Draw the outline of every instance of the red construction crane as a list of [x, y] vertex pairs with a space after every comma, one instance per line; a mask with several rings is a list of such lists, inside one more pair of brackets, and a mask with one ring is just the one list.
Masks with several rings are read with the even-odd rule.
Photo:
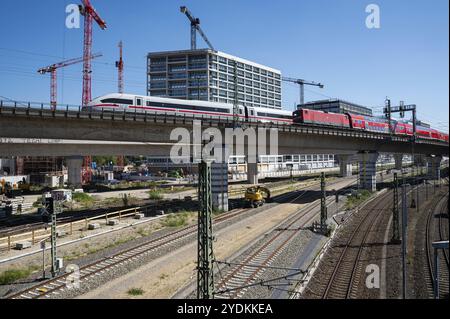
[[[39, 69], [37, 73], [44, 74], [51, 73], [50, 99], [50, 103], [52, 110], [56, 109], [57, 101], [57, 69], [75, 64], [79, 63], [84, 61], [84, 58], [75, 58], [53, 64], [49, 66]], [[90, 56], [89, 60], [102, 56], [101, 52]]]
[[119, 61], [116, 61], [116, 66], [118, 69], [118, 93], [123, 93], [124, 84], [123, 81], [123, 71], [124, 67], [123, 58], [123, 44], [121, 40], [118, 45], [118, 46], [120, 50], [120, 56]]
[[91, 4], [89, 0], [82, 0], [83, 5], [79, 5], [80, 12], [84, 17], [84, 38], [83, 57], [84, 61], [83, 70], [83, 82], [82, 105], [86, 107], [91, 100], [91, 62], [89, 58], [91, 56], [92, 46], [92, 29], [93, 19], [97, 23], [102, 30], [106, 29], [106, 23], [98, 14]]

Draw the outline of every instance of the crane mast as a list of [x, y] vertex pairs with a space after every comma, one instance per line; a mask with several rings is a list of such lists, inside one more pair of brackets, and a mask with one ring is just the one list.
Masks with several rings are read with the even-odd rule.
[[92, 38], [93, 20], [97, 23], [102, 30], [106, 29], [106, 22], [101, 18], [97, 12], [93, 7], [90, 2], [90, 0], [82, 0], [83, 5], [79, 5], [80, 14], [84, 16], [84, 32], [83, 55], [84, 60], [83, 67], [83, 80], [82, 103], [83, 106], [87, 106], [92, 99], [91, 92], [91, 62], [90, 58], [92, 49]]
[[324, 86], [323, 84], [314, 82], [313, 81], [309, 81], [302, 79], [298, 79], [286, 77], [283, 77], [282, 80], [286, 82], [290, 82], [298, 84], [300, 87], [300, 104], [303, 105], [304, 103], [304, 87], [305, 85], [316, 86], [320, 88], [323, 88]]
[[116, 61], [116, 66], [118, 69], [118, 93], [124, 94], [123, 93], [124, 89], [123, 78], [123, 71], [124, 67], [123, 58], [123, 44], [121, 40], [118, 45], [120, 52], [120, 56], [118, 61]]
[[196, 36], [197, 32], [198, 32], [207, 44], [210, 49], [214, 51], [216, 51], [215, 50], [211, 43], [208, 39], [203, 31], [200, 26], [200, 20], [197, 18], [195, 18], [186, 6], [180, 6], [180, 11], [186, 15], [189, 20], [191, 24], [191, 50], [195, 50], [197, 49]]

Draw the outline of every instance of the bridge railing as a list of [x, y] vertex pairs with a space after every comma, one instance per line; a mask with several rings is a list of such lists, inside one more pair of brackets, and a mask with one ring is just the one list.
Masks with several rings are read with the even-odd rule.
[[50, 111], [54, 110], [63, 111], [68, 111], [81, 112], [81, 106], [77, 105], [63, 104], [59, 104], [54, 107], [54, 106], [49, 103], [36, 102], [26, 101], [18, 101], [0, 100], [0, 108], [7, 107], [11, 108], [24, 109], [33, 109]]

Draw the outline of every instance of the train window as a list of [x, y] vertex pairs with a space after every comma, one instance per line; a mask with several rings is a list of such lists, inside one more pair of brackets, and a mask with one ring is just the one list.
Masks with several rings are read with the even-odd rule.
[[136, 105], [138, 106], [142, 106], [142, 99], [141, 98], [137, 98], [136, 101]]
[[132, 105], [133, 103], [133, 101], [129, 99], [124, 99], [112, 98], [109, 98], [101, 100], [102, 103], [110, 103], [123, 104]]

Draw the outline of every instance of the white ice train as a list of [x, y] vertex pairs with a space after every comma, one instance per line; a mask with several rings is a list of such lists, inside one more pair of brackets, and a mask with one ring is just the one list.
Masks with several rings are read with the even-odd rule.
[[[197, 118], [209, 118], [233, 120], [233, 105], [231, 104], [192, 100], [188, 100], [126, 94], [112, 93], [95, 98], [87, 106], [93, 111], [106, 111], [133, 112], [152, 114], [161, 114], [187, 116]], [[292, 113], [293, 112], [268, 108], [256, 107], [239, 106], [239, 117], [243, 120], [249, 122], [261, 122], [283, 124], [293, 124]]]

